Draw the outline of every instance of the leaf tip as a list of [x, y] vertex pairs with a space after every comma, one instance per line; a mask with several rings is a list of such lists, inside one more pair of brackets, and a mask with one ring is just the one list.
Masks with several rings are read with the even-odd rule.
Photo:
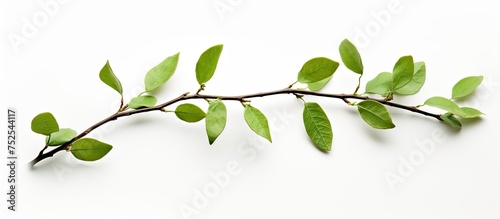
[[214, 143], [216, 139], [214, 138], [209, 138], [209, 145], [213, 145], [213, 143]]

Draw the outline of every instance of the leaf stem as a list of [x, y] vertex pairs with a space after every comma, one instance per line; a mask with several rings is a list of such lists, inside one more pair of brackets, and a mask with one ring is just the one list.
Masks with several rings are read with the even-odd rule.
[[199, 88], [196, 93], [197, 94], [198, 94], [205, 89], [205, 84], [201, 84]]
[[360, 87], [361, 83], [361, 79], [363, 75], [364, 74], [360, 74], [359, 78], [358, 79], [358, 84], [353, 94], [356, 95]]
[[285, 94], [292, 94], [300, 97], [305, 95], [308, 96], [314, 96], [337, 99], [341, 100], [347, 103], [351, 102], [347, 99], [366, 100], [373, 100], [385, 105], [419, 114], [437, 119], [437, 120], [442, 121], [441, 114], [435, 114], [419, 109], [413, 106], [408, 106], [388, 101], [388, 100], [372, 98], [367, 96], [362, 96], [354, 94], [336, 94], [324, 93], [306, 90], [287, 88], [277, 90], [243, 95], [233, 96], [207, 95], [196, 93], [191, 95], [187, 92], [175, 98], [161, 104], [151, 107], [137, 109], [119, 112], [113, 114], [91, 126], [68, 142], [63, 144], [48, 152], [44, 153], [46, 147], [41, 151], [37, 157], [29, 163], [32, 167], [39, 162], [47, 158], [51, 157], [55, 154], [61, 151], [66, 150], [76, 141], [82, 138], [97, 128], [111, 121], [117, 120], [119, 118], [154, 111], [163, 111], [166, 107], [178, 102], [193, 99], [199, 99], [212, 100], [217, 99], [231, 101], [237, 101], [241, 102], [253, 98], [271, 96]]
[[124, 100], [123, 95], [121, 96], [120, 105], [118, 111], [119, 112], [123, 111], [125, 109], [124, 104]]
[[351, 106], [355, 105], [346, 98], [342, 98], [343, 101], [347, 104]]

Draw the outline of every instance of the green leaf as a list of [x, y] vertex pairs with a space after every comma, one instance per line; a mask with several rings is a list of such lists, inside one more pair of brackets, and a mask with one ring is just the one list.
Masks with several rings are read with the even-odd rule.
[[458, 105], [452, 101], [448, 99], [443, 97], [436, 96], [430, 98], [425, 101], [424, 105], [426, 105], [442, 109], [458, 116], [462, 117], [465, 115], [464, 114]]
[[77, 132], [75, 130], [68, 128], [63, 128], [56, 132], [52, 133], [50, 136], [50, 142], [47, 142], [49, 139], [48, 135], [46, 138], [46, 143], [50, 146], [56, 146], [61, 145], [71, 140], [75, 137], [77, 136]]
[[370, 100], [364, 100], [357, 104], [358, 111], [363, 120], [372, 127], [378, 129], [391, 129], [395, 127], [393, 123], [390, 115], [386, 108], [380, 103], [376, 101]]
[[128, 105], [129, 108], [136, 109], [144, 107], [151, 107], [155, 105], [157, 101], [157, 99], [153, 96], [148, 95], [144, 96], [139, 96], [132, 99]]
[[413, 77], [409, 83], [397, 90], [395, 90], [395, 93], [405, 95], [412, 95], [418, 93], [424, 84], [425, 83], [426, 75], [426, 67], [424, 62], [418, 62], [414, 64], [414, 73]]
[[459, 120], [451, 113], [446, 113], [440, 116], [440, 117], [444, 122], [451, 126], [455, 128], [461, 128], [462, 126]]
[[178, 106], [177, 107], [175, 111], [176, 116], [180, 119], [184, 121], [192, 123], [197, 122], [205, 118], [206, 117], [206, 113], [197, 106], [193, 104], [185, 103], [187, 104], [182, 104]]
[[223, 45], [216, 45], [206, 50], [200, 57], [196, 65], [196, 77], [199, 84], [202, 85], [209, 81], [211, 79], [215, 72], [221, 53], [223, 49]]
[[413, 76], [414, 68], [414, 64], [412, 56], [403, 56], [398, 60], [393, 69], [393, 90], [397, 90], [403, 87], [411, 81]]
[[375, 78], [367, 82], [366, 86], [365, 93], [379, 94], [385, 97], [391, 92], [392, 86], [392, 73], [386, 72], [381, 72], [383, 73], [378, 74]]
[[308, 86], [309, 90], [314, 91], [318, 91], [322, 89], [331, 79], [333, 76], [333, 75], [331, 76], [319, 81], [311, 83], [308, 83]]
[[333, 75], [333, 73], [338, 69], [339, 63], [324, 57], [317, 57], [319, 58], [314, 58], [306, 62], [303, 66], [298, 75], [298, 81], [302, 83], [311, 83], [320, 81], [329, 77]]
[[38, 115], [34, 117], [31, 123], [31, 128], [33, 132], [44, 135], [48, 136], [53, 133], [59, 131], [59, 126], [55, 118], [51, 113], [47, 112], [39, 114]]
[[483, 76], [471, 76], [462, 79], [454, 85], [454, 86], [452, 90], [452, 98], [457, 99], [455, 98], [460, 98], [465, 97], [469, 95], [481, 84], [483, 80]]
[[462, 118], [470, 119], [471, 118], [475, 118], [485, 114], [480, 111], [474, 108], [468, 107], [462, 107], [460, 108], [463, 114]]
[[272, 142], [268, 121], [264, 114], [261, 111], [254, 107], [249, 105], [245, 106], [244, 114], [244, 118], [249, 127], [257, 134], [265, 138], [271, 142]]
[[344, 39], [341, 43], [339, 47], [339, 50], [341, 58], [345, 66], [352, 71], [359, 74], [363, 74], [363, 66], [361, 57], [358, 50], [357, 49], [348, 39]]
[[446, 98], [435, 96], [437, 97], [432, 97], [427, 100], [424, 104], [425, 105], [431, 106], [442, 109], [462, 118], [475, 118], [480, 116], [484, 114], [480, 111], [476, 109], [469, 107], [464, 107], [460, 108], [456, 103]]
[[123, 89], [121, 83], [114, 73], [109, 63], [109, 61], [108, 60], [101, 70], [99, 76], [102, 82], [103, 82], [115, 90], [121, 95], [123, 94]]
[[71, 152], [77, 159], [85, 161], [95, 161], [100, 159], [106, 155], [112, 148], [112, 146], [108, 144], [99, 141], [95, 139], [89, 138], [83, 138], [78, 140], [73, 143], [70, 150]]
[[206, 123], [206, 130], [208, 137], [210, 146], [212, 144], [222, 132], [224, 130], [226, 123], [227, 112], [226, 108], [224, 104], [221, 100], [210, 101], [205, 121]]
[[303, 120], [305, 128], [307, 133], [310, 138], [319, 149], [325, 151], [330, 151], [332, 146], [333, 134], [330, 122], [326, 114], [323, 110], [320, 105], [314, 102], [308, 102], [304, 104], [303, 116]]
[[171, 77], [174, 73], [177, 67], [179, 57], [180, 53], [175, 54], [175, 55], [168, 57], [163, 61], [159, 64], [151, 69], [146, 75], [144, 82], [145, 84], [145, 88], [147, 92], [150, 92], [158, 88], [167, 82]]

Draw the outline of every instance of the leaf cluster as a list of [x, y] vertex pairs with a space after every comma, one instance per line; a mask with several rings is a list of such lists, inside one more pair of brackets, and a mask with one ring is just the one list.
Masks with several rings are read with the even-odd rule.
[[[343, 99], [349, 106], [356, 107], [361, 119], [368, 125], [376, 129], [391, 129], [395, 127], [390, 112], [384, 107], [398, 95], [414, 95], [422, 89], [426, 78], [426, 66], [424, 62], [415, 62], [412, 56], [403, 56], [396, 61], [391, 72], [382, 72], [366, 83], [364, 94], [374, 94], [379, 95], [384, 99], [376, 99], [357, 93], [361, 85], [364, 69], [362, 58], [357, 47], [345, 38], [340, 44], [338, 48], [342, 62], [346, 68], [359, 76], [357, 86], [354, 92], [359, 102], [353, 102]], [[86, 161], [93, 161], [101, 159], [112, 149], [111, 145], [92, 138], [81, 138], [85, 135], [78, 136], [76, 131], [69, 128], [60, 128], [54, 116], [48, 112], [44, 112], [34, 117], [31, 124], [32, 130], [36, 133], [46, 136], [45, 142], [46, 146], [57, 146], [68, 144], [68, 150], [78, 159]], [[109, 61], [107, 61], [98, 75], [102, 82], [117, 92], [121, 97], [122, 104], [119, 108], [117, 113], [132, 110], [155, 107], [158, 101], [153, 92], [165, 85], [175, 72], [179, 61], [180, 52], [166, 58], [146, 73], [144, 80], [144, 91], [124, 105], [122, 84], [113, 71]], [[192, 103], [185, 103], [178, 105], [172, 110], [165, 108], [160, 109], [166, 113], [174, 113], [177, 118], [188, 123], [195, 123], [204, 120], [206, 135], [210, 145], [214, 143], [224, 131], [227, 121], [227, 110], [223, 98], [206, 99], [207, 107], [201, 107]], [[473, 76], [462, 79], [453, 87], [451, 98], [433, 97], [427, 99], [423, 105], [439, 108], [445, 111], [439, 118], [453, 127], [461, 128], [460, 119], [467, 119], [476, 118], [482, 115], [482, 111], [469, 107], [459, 107], [454, 100], [465, 98], [470, 95], [483, 80], [483, 76]], [[332, 125], [328, 115], [318, 103], [306, 101], [302, 95], [295, 94], [303, 103], [303, 125], [307, 134], [316, 147], [322, 151], [330, 151], [332, 147], [333, 137]], [[290, 89], [299, 82], [307, 88], [298, 88], [317, 92], [324, 89], [335, 73], [339, 69], [340, 63], [326, 57], [316, 57], [306, 61], [298, 71], [296, 82], [289, 86]], [[213, 77], [218, 65], [223, 49], [223, 45], [216, 45], [207, 49], [200, 55], [194, 71], [199, 87], [197, 95], [204, 89]], [[268, 120], [264, 113], [246, 100], [241, 99], [243, 117], [250, 130], [272, 143], [272, 138]]]

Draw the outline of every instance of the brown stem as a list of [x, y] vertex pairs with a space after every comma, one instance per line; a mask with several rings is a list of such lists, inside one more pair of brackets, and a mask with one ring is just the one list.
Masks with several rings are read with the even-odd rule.
[[46, 153], [43, 153], [44, 149], [40, 153], [35, 159], [30, 162], [31, 167], [32, 166], [41, 161], [52, 156], [62, 150], [68, 150], [75, 141], [82, 138], [97, 128], [111, 121], [116, 120], [121, 117], [130, 116], [136, 114], [154, 111], [160, 111], [168, 106], [181, 101], [192, 99], [216, 99], [237, 101], [241, 101], [246, 99], [284, 94], [292, 94], [296, 96], [302, 96], [302, 95], [323, 97], [339, 99], [347, 103], [351, 103], [347, 99], [368, 100], [373, 100], [385, 105], [409, 111], [431, 117], [436, 119], [442, 121], [439, 114], [434, 114], [417, 108], [413, 106], [407, 106], [381, 99], [377, 99], [366, 96], [359, 96], [355, 94], [333, 94], [323, 93], [312, 91], [287, 88], [278, 90], [237, 96], [221, 96], [215, 95], [193, 94], [189, 95], [189, 92], [183, 94], [178, 97], [164, 103], [151, 107], [114, 113], [114, 114], [104, 119], [93, 125], [78, 135], [70, 141]]

